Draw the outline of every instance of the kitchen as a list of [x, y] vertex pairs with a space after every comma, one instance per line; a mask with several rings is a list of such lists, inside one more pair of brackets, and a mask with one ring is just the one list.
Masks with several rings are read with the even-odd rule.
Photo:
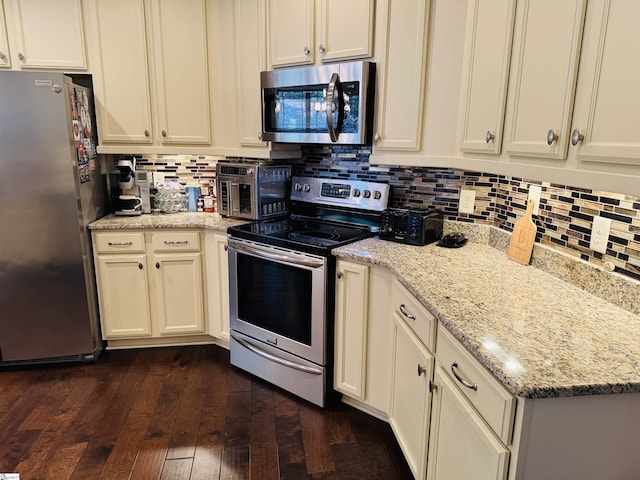
[[[540, 280], [560, 291], [563, 286], [534, 272], [542, 268], [621, 308], [614, 314], [637, 321], [638, 203], [637, 109], [620, 109], [616, 118], [604, 117], [621, 128], [606, 152], [594, 161], [593, 154], [570, 145], [575, 122], [582, 118], [589, 79], [595, 35], [604, 7], [610, 21], [623, 22], [632, 2], [567, 2], [561, 15], [571, 28], [558, 28], [565, 37], [549, 38], [554, 54], [548, 76], [514, 80], [533, 66], [525, 63], [520, 70], [516, 53], [537, 44], [522, 44], [523, 21], [537, 28], [550, 4], [542, 3], [538, 10], [523, 2], [495, 2], [496, 14], [482, 10], [477, 2], [352, 2], [348, 7], [331, 2], [250, 2], [212, 1], [176, 6], [169, 2], [69, 2], [85, 52], [79, 64], [67, 63], [64, 68], [92, 73], [97, 105], [98, 153], [142, 156], [142, 167], [194, 185], [203, 172], [208, 177], [220, 158], [269, 158], [292, 162], [294, 175], [336, 179], [355, 178], [387, 182], [393, 187], [392, 206], [436, 205], [445, 211], [445, 230], [463, 230], [472, 242], [460, 251], [458, 260], [472, 250], [503, 265], [491, 250], [503, 248], [515, 221], [523, 213], [531, 183], [542, 187], [541, 209], [537, 222], [539, 239], [532, 265], [523, 271], [506, 267], [517, 279]], [[371, 58], [377, 65], [375, 134], [372, 147], [293, 146], [260, 141], [259, 71], [302, 63], [321, 63], [351, 58]], [[225, 293], [217, 287], [225, 276], [224, 229], [213, 217], [187, 224], [166, 214], [157, 226], [145, 215], [135, 218], [145, 250], [137, 253], [146, 263], [154, 260], [146, 229], [162, 227], [202, 228], [206, 315], [195, 329], [223, 344], [227, 340]], [[349, 260], [348, 268], [367, 266], [369, 289], [389, 290], [391, 271], [420, 305], [456, 334], [456, 322], [448, 323], [437, 291], [423, 292], [405, 266], [386, 264], [371, 244], [369, 261], [348, 250], [337, 252], [340, 261]], [[487, 48], [473, 48], [472, 41], [486, 38], [465, 33], [484, 27], [503, 40], [503, 52], [497, 58], [496, 76], [482, 84], [480, 101], [470, 77], [472, 52], [485, 53]], [[339, 389], [360, 408], [378, 416], [390, 414], [387, 395], [369, 402], [368, 389], [383, 388], [352, 355], [347, 373], [365, 371], [357, 386], [348, 377]], [[29, 3], [3, 0], [7, 35], [0, 30], [0, 39], [12, 39], [8, 57], [11, 69], [24, 69], [12, 21], [19, 5], [25, 19]], [[545, 127], [539, 141], [516, 136], [535, 125], [537, 118], [517, 117], [532, 101], [542, 104], [541, 111], [556, 115]], [[590, 221], [597, 215], [612, 220], [608, 247], [604, 255], [589, 248]], [[403, 451], [421, 479], [432, 449], [410, 441]], [[483, 127], [479, 140], [458, 141], [458, 132], [477, 127], [485, 112], [497, 127]], [[365, 328], [379, 325], [370, 305], [359, 335], [374, 346], [380, 337]], [[325, 34], [360, 44], [360, 49], [333, 52]], [[476, 192], [471, 213], [458, 212], [461, 190]], [[633, 68], [620, 60], [629, 76], [627, 104], [638, 98]], [[431, 250], [427, 246], [415, 254], [415, 266], [428, 264]], [[389, 371], [390, 362], [364, 353], [361, 357]], [[286, 35], [310, 34], [299, 50]], [[433, 337], [416, 342], [431, 359]], [[611, 134], [595, 117], [593, 136]], [[124, 347], [142, 342], [136, 338], [108, 341]], [[516, 458], [517, 449], [500, 437], [496, 440]], [[323, 17], [334, 8], [340, 10], [336, 24]], [[566, 78], [550, 78], [557, 61]], [[539, 91], [552, 84], [562, 86], [542, 97]], [[483, 15], [502, 23], [503, 36]], [[625, 46], [624, 35], [611, 37], [615, 45]], [[571, 257], [587, 261], [597, 269], [570, 261]], [[66, 25], [55, 11], [46, 18]], [[503, 478], [519, 478], [511, 467]], [[160, 344], [166, 340], [149, 338], [146, 344]], [[631, 33], [622, 25], [614, 31]], [[68, 39], [67, 45], [78, 45], [78, 40]], [[75, 31], [65, 25], [65, 36]], [[492, 372], [504, 383], [509, 379]], [[330, 28], [348, 22], [335, 32]], [[480, 357], [493, 355], [482, 349]]]

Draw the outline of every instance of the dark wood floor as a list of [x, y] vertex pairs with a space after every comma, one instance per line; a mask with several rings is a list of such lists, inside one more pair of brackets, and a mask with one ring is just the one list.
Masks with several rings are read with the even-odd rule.
[[321, 409], [230, 366], [228, 352], [214, 345], [105, 352], [96, 364], [0, 371], [0, 473], [17, 472], [24, 479], [110, 479], [257, 479], [261, 480], [344, 479], [411, 479], [411, 474], [388, 425], [339, 402], [333, 402], [327, 409]]

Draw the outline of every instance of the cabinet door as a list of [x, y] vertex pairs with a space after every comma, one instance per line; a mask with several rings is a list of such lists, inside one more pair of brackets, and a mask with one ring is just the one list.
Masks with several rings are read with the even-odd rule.
[[86, 70], [84, 33], [81, 0], [58, 0], [54, 2], [47, 0], [4, 0], [8, 26], [13, 32], [14, 49], [17, 59], [14, 63], [24, 69], [43, 69]]
[[228, 268], [227, 237], [223, 234], [205, 232], [205, 249], [207, 284], [207, 295], [209, 318], [209, 327], [211, 335], [228, 343], [229, 339], [229, 277]]
[[373, 26], [375, 1], [371, 0], [350, 0], [346, 2], [342, 0], [318, 0], [317, 4], [319, 11], [318, 17], [317, 46], [318, 58], [324, 62], [340, 60], [348, 60], [373, 56]]
[[515, 12], [515, 0], [474, 0], [469, 3], [467, 22], [460, 118], [460, 150], [483, 152], [498, 154], [501, 148], [504, 115]]
[[235, 3], [236, 13], [237, 69], [237, 79], [240, 134], [240, 144], [247, 146], [266, 146], [267, 144], [260, 139], [262, 129], [261, 102], [260, 72], [266, 69], [266, 54], [265, 43], [266, 39], [264, 13], [264, 0], [246, 0]]
[[640, 30], [637, 23], [640, 18], [640, 2], [633, 0], [590, 0], [587, 9], [584, 38], [581, 54], [580, 71], [576, 96], [572, 135], [576, 132], [585, 137], [573, 147], [575, 157], [580, 161], [599, 161], [640, 165], [640, 57], [637, 49], [640, 44]]
[[154, 276], [156, 317], [159, 335], [168, 335], [204, 332], [204, 307], [203, 303], [201, 253], [180, 253], [178, 254], [154, 254]]
[[458, 480], [467, 478], [477, 480], [504, 480], [507, 476], [509, 457], [509, 451], [497, 438], [448, 377], [446, 372], [441, 371], [442, 367], [438, 366], [435, 372], [434, 382], [433, 407], [429, 440], [428, 469], [427, 480]]
[[335, 351], [334, 384], [335, 389], [357, 399], [365, 400], [366, 386], [366, 369], [368, 300], [369, 282], [369, 267], [339, 260], [336, 266], [337, 277], [336, 284], [335, 329]]
[[511, 154], [562, 159], [566, 157], [584, 19], [586, 0], [567, 0], [560, 2], [553, 0], [525, 0], [518, 3], [509, 86], [507, 113], [505, 125], [504, 151]]
[[268, 18], [270, 62], [273, 67], [307, 64], [312, 64], [314, 60], [314, 0], [268, 0]]
[[151, 328], [146, 260], [144, 253], [139, 255], [105, 255], [96, 257], [98, 295], [103, 337], [109, 339], [149, 336], [151, 335]]
[[388, 0], [379, 0], [377, 14], [380, 18], [377, 23], [381, 28], [376, 28], [376, 44], [381, 46], [382, 52], [377, 52], [378, 63], [377, 108], [376, 130], [374, 136], [374, 147], [378, 150], [399, 150], [416, 151], [420, 150], [425, 90], [428, 27], [429, 23], [429, 0], [394, 1]]
[[91, 54], [91, 65], [100, 139], [100, 143], [132, 143], [143, 144], [152, 142], [152, 128], [144, 2], [143, 0], [93, 0], [87, 3], [92, 9], [88, 17], [89, 26], [87, 32], [92, 49]]
[[417, 480], [424, 479], [426, 470], [427, 440], [428, 435], [431, 403], [430, 398], [429, 383], [433, 375], [434, 358], [419, 341], [404, 322], [394, 313], [393, 356], [393, 384], [391, 392], [391, 400], [389, 422], [414, 476]]
[[11, 67], [9, 50], [7, 38], [6, 25], [4, 14], [3, 0], [0, 0], [0, 68]]
[[174, 0], [154, 0], [151, 4], [151, 11], [154, 53], [153, 59], [157, 93], [159, 139], [162, 143], [211, 144], [211, 120], [210, 115], [206, 13], [205, 0], [185, 0], [178, 2]]

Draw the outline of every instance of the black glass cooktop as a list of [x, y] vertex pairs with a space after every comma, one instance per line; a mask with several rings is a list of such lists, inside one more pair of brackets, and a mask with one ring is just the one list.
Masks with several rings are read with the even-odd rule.
[[245, 224], [229, 228], [228, 233], [232, 236], [315, 254], [325, 256], [329, 255], [332, 248], [370, 237], [375, 234], [366, 228], [344, 225], [327, 221], [293, 218], [282, 219]]

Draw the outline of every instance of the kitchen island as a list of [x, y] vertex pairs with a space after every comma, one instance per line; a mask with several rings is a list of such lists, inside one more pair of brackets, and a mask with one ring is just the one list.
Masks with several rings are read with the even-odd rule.
[[[372, 238], [334, 249], [338, 260], [389, 272], [437, 321], [437, 340], [431, 345], [424, 343], [427, 357], [436, 365], [431, 369], [418, 362], [418, 377], [426, 371], [428, 390], [426, 404], [432, 408], [430, 430], [426, 420], [424, 458], [415, 476], [422, 479], [427, 464], [427, 479], [453, 478], [442, 472], [460, 474], [465, 454], [484, 453], [474, 458], [491, 472], [484, 476], [471, 458], [466, 463], [474, 465], [473, 478], [521, 479], [633, 479], [640, 469], [640, 444], [635, 437], [640, 425], [640, 317], [637, 312], [638, 282], [603, 271], [592, 272], [579, 260], [560, 259], [560, 265], [544, 265], [545, 270], [530, 265], [524, 266], [508, 260], [505, 250], [509, 235], [492, 227], [472, 226], [470, 231], [472, 241], [462, 248], [446, 249], [433, 244], [422, 247], [409, 246]], [[484, 374], [503, 387], [491, 405], [482, 402], [482, 383], [469, 384], [469, 374]], [[599, 297], [576, 286], [597, 279]], [[392, 360], [405, 343], [400, 342], [397, 324], [392, 335], [397, 347], [390, 347]], [[468, 353], [479, 369], [456, 370]], [[478, 440], [466, 451], [461, 438]], [[394, 429], [402, 447], [402, 425]], [[497, 412], [497, 423], [485, 415]], [[392, 397], [390, 412], [392, 428], [394, 409]], [[615, 304], [602, 297], [610, 295]], [[390, 389], [395, 390], [393, 374]]]

